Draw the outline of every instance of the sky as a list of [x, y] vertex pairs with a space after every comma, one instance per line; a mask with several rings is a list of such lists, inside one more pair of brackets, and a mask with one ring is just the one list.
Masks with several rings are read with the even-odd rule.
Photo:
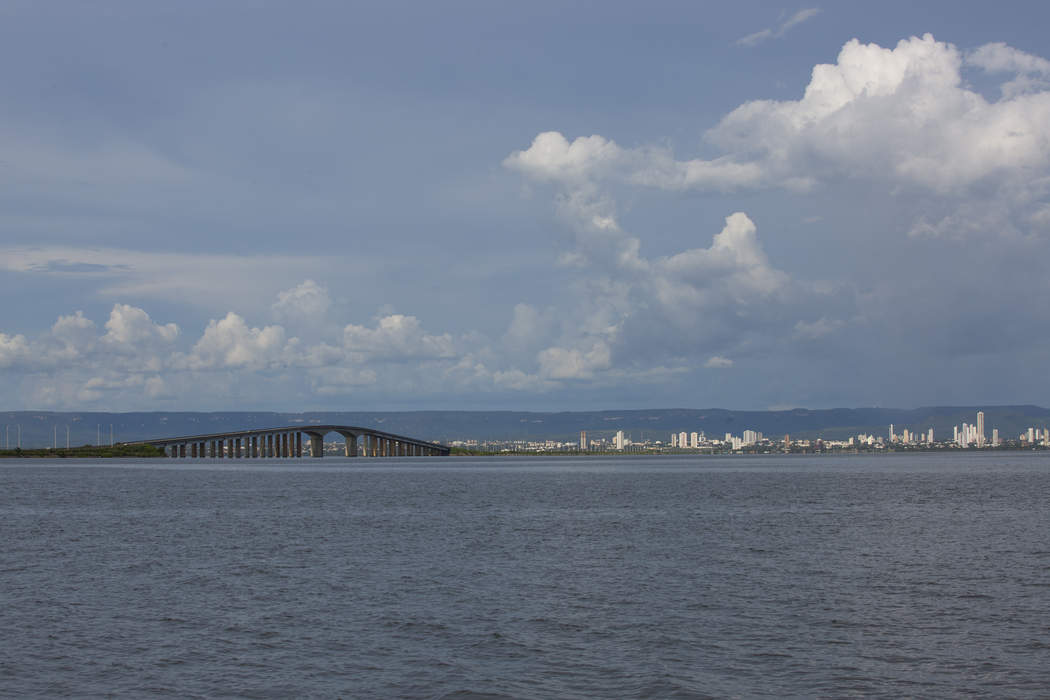
[[1043, 2], [844, 2], [825, 5], [731, 2], [58, 2], [8, 0], [0, 15], [0, 410], [578, 410], [673, 407], [754, 409], [1047, 403], [1050, 380], [1050, 7]]

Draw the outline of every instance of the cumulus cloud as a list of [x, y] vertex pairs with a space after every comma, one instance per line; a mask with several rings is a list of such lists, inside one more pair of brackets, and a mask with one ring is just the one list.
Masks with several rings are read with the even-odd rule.
[[732, 367], [734, 363], [732, 359], [720, 356], [712, 356], [703, 364], [707, 368], [723, 369]]
[[286, 348], [286, 334], [282, 326], [249, 327], [243, 318], [234, 312], [229, 312], [223, 319], [210, 321], [202, 336], [194, 346], [185, 363], [190, 369], [233, 368], [262, 369], [280, 363]]
[[[804, 192], [820, 185], [859, 180], [880, 183], [894, 191], [912, 191], [940, 198], [929, 209], [937, 220], [915, 223], [913, 234], [961, 230], [955, 223], [974, 220], [959, 208], [972, 201], [977, 209], [1007, 208], [1018, 231], [1039, 231], [1050, 191], [1050, 89], [1042, 83], [1050, 77], [1050, 61], [1000, 44], [987, 44], [968, 54], [928, 34], [903, 40], [891, 49], [853, 39], [843, 46], [835, 63], [816, 65], [802, 97], [796, 100], [756, 100], [739, 105], [705, 133], [705, 140], [725, 153], [717, 158], [680, 160], [667, 148], [649, 146], [627, 149], [598, 134], [570, 140], [558, 132], [540, 132], [527, 149], [509, 154], [503, 165], [537, 182], [553, 183], [559, 187], [558, 208], [581, 230], [590, 231], [597, 245], [604, 245], [618, 230], [616, 208], [605, 185], [614, 183], [678, 191], [720, 191], [772, 187]], [[967, 67], [1007, 76], [1001, 99], [990, 101], [969, 87], [963, 75]], [[563, 263], [580, 265], [579, 255], [566, 254]]]
[[29, 344], [25, 336], [20, 334], [11, 336], [0, 332], [0, 368], [8, 368], [26, 361], [30, 356], [30, 351]]
[[290, 289], [278, 293], [278, 300], [272, 305], [272, 309], [277, 317], [286, 321], [295, 321], [305, 318], [316, 322], [324, 317], [331, 305], [331, 301], [326, 289], [311, 279], [307, 279], [300, 284]]
[[438, 335], [426, 333], [416, 317], [397, 314], [392, 314], [381, 318], [375, 328], [369, 328], [361, 325], [349, 324], [343, 329], [343, 341], [346, 349], [365, 358], [383, 361], [398, 361], [408, 359], [437, 358], [450, 358], [456, 354], [452, 338], [448, 333]]
[[817, 8], [806, 8], [798, 11], [783, 20], [773, 27], [768, 27], [745, 36], [737, 40], [736, 45], [751, 47], [773, 38], [781, 37], [793, 28], [819, 14], [821, 10]]
[[170, 323], [162, 325], [154, 323], [147, 312], [140, 308], [118, 303], [113, 308], [105, 325], [106, 333], [102, 338], [102, 342], [115, 346], [127, 346], [137, 344], [158, 342], [169, 343], [177, 337], [179, 331], [176, 324]]
[[[652, 146], [628, 150], [599, 135], [578, 137], [570, 141], [561, 132], [551, 131], [538, 134], [527, 149], [513, 152], [504, 161], [504, 166], [519, 172], [536, 181], [557, 183], [569, 186], [569, 192], [578, 192], [589, 183], [611, 181], [650, 186], [673, 190], [702, 189], [730, 190], [743, 186], [760, 184], [763, 170], [755, 165], [737, 162], [729, 157], [711, 160], [696, 159], [679, 162], [668, 149]], [[610, 226], [599, 214], [592, 222], [600, 228]]]
[[999, 176], [1033, 168], [1045, 168], [1050, 156], [1050, 94], [1024, 95], [991, 103], [965, 86], [961, 74], [963, 56], [955, 47], [927, 35], [900, 41], [893, 50], [852, 40], [843, 47], [836, 63], [816, 66], [801, 101], [753, 101], [736, 108], [706, 135], [711, 142], [760, 164], [771, 180], [783, 182], [795, 178], [864, 177], [902, 181], [940, 192], [953, 191], [993, 174]]

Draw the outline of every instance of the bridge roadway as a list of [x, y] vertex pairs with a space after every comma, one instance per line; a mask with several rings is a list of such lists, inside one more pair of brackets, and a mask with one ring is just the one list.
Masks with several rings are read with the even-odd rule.
[[308, 450], [313, 457], [323, 457], [323, 437], [333, 431], [343, 436], [345, 441], [345, 455], [349, 457], [363, 456], [374, 457], [401, 456], [448, 456], [451, 449], [447, 446], [364, 427], [336, 425], [297, 425], [286, 427], [249, 430], [190, 436], [163, 438], [121, 443], [125, 445], [152, 445], [164, 450], [168, 456], [180, 458], [299, 458], [303, 456], [303, 434], [309, 438]]

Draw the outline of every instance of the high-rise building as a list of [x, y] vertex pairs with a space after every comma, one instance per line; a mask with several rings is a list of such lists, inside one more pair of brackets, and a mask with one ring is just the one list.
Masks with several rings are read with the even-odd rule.
[[690, 447], [696, 449], [694, 448], [699, 448], [699, 434], [696, 432], [691, 432], [690, 437]]
[[977, 414], [976, 442], [978, 447], [985, 447], [985, 415], [983, 411], [978, 411]]
[[587, 434], [585, 430], [581, 430], [580, 433], [579, 444], [580, 450], [586, 451], [588, 448], [587, 438]]
[[680, 449], [688, 448], [688, 436], [685, 431], [681, 431], [678, 436], [678, 445]]
[[1000, 442], [999, 434], [999, 430], [995, 427], [992, 431], [992, 447], [998, 447]]
[[931, 445], [933, 444], [934, 440], [934, 432], [932, 427], [928, 429], [927, 438], [927, 443]]
[[618, 430], [615, 435], [614, 440], [614, 448], [617, 450], [623, 450], [625, 445], [625, 439], [623, 430]]
[[894, 425], [890, 423], [889, 427], [888, 436], [890, 442], [896, 441], [895, 440]]

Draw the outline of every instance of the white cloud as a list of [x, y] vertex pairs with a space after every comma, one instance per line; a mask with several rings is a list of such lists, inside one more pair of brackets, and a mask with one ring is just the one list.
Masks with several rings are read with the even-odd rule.
[[893, 50], [852, 40], [843, 47], [836, 63], [816, 66], [801, 101], [750, 101], [734, 110], [706, 135], [709, 140], [732, 153], [761, 165], [769, 180], [785, 184], [793, 179], [825, 180], [841, 177], [887, 180], [917, 185], [942, 193], [960, 189], [990, 175], [1007, 176], [1036, 168], [1045, 169], [1050, 159], [1050, 94], [1024, 95], [992, 103], [965, 87], [961, 74], [963, 57], [955, 47], [927, 35], [900, 41]]
[[179, 331], [176, 324], [170, 323], [162, 325], [154, 323], [148, 314], [143, 309], [124, 304], [117, 303], [112, 309], [108, 320], [105, 325], [107, 333], [102, 337], [102, 341], [113, 346], [127, 346], [139, 344], [147, 344], [156, 342], [171, 343], [178, 335]]
[[348, 324], [343, 331], [343, 342], [347, 350], [366, 359], [382, 361], [396, 361], [408, 359], [447, 358], [454, 357], [456, 353], [452, 337], [448, 334], [437, 335], [425, 333], [417, 317], [393, 314], [380, 318], [376, 328], [368, 328], [360, 325]]
[[1003, 72], [1036, 74], [1050, 77], [1050, 61], [1041, 57], [1018, 50], [1002, 42], [994, 42], [982, 46], [972, 52], [966, 57], [967, 63], [981, 68], [990, 72]]
[[285, 331], [281, 326], [249, 327], [243, 318], [234, 312], [229, 312], [223, 319], [210, 321], [202, 336], [186, 359], [186, 365], [192, 369], [229, 368], [261, 369], [281, 363], [285, 358], [286, 344]]
[[786, 19], [778, 23], [775, 27], [765, 28], [743, 37], [736, 42], [737, 45], [752, 47], [769, 39], [781, 37], [793, 28], [819, 14], [821, 10], [817, 8], [806, 8], [796, 12]]
[[[598, 135], [574, 138], [571, 142], [561, 132], [551, 131], [538, 134], [527, 149], [511, 153], [503, 162], [504, 166], [539, 182], [554, 182], [567, 186], [567, 197], [585, 196], [589, 203], [592, 197], [586, 196], [588, 184], [608, 180], [675, 190], [702, 189], [730, 190], [738, 187], [758, 184], [763, 173], [759, 167], [725, 158], [710, 160], [696, 159], [677, 162], [669, 150], [652, 146], [634, 149], [624, 149], [614, 142]], [[596, 228], [610, 228], [612, 224], [601, 211], [595, 211], [590, 218]]]
[[314, 323], [319, 323], [327, 313], [331, 305], [331, 301], [326, 289], [315, 282], [310, 278], [295, 287], [278, 293], [278, 300], [271, 306], [277, 317], [289, 321], [294, 321], [305, 318]]
[[591, 347], [584, 350], [553, 347], [541, 351], [538, 356], [540, 376], [549, 379], [585, 379], [593, 377], [596, 371], [607, 369], [611, 366], [611, 351], [607, 344], [599, 340], [593, 343]]
[[723, 369], [732, 367], [734, 363], [732, 359], [716, 355], [711, 357], [704, 363], [704, 367], [708, 368]]
[[29, 344], [25, 336], [19, 334], [11, 336], [0, 332], [0, 368], [8, 368], [17, 365], [26, 361], [30, 358], [30, 351]]
[[[650, 146], [626, 149], [598, 134], [570, 140], [558, 132], [541, 132], [526, 150], [510, 153], [503, 165], [536, 181], [558, 186], [557, 207], [586, 238], [578, 238], [579, 251], [562, 253], [562, 263], [583, 266], [598, 248], [613, 256], [626, 254], [615, 205], [606, 185], [645, 186], [671, 191], [724, 191], [775, 186], [804, 193], [818, 186], [853, 181], [876, 183], [889, 192], [934, 198], [923, 221], [915, 222], [911, 232], [960, 235], [1041, 232], [1044, 212], [1050, 197], [1050, 61], [1000, 44], [986, 44], [968, 55], [928, 34], [903, 40], [891, 49], [853, 39], [843, 46], [835, 63], [816, 65], [801, 100], [758, 100], [741, 104], [705, 134], [706, 140], [724, 152], [719, 158], [679, 160], [666, 148]], [[1007, 75], [1002, 98], [992, 103], [968, 86], [962, 71], [968, 66]], [[979, 212], [999, 211], [995, 225], [988, 214], [975, 218], [967, 207]]]

